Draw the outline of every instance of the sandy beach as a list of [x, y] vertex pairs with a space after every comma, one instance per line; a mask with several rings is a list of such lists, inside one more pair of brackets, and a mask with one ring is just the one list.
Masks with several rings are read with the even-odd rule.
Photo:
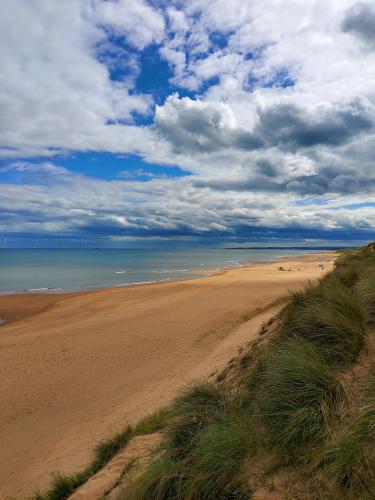
[[[181, 386], [196, 378], [209, 376], [224, 367], [241, 345], [255, 337], [261, 324], [277, 311], [279, 299], [308, 280], [320, 277], [332, 268], [336, 253], [326, 253], [291, 258], [280, 262], [235, 269], [216, 275], [193, 280], [135, 287], [116, 288], [82, 293], [53, 295], [17, 295], [0, 297], [0, 314], [7, 322], [0, 327], [0, 498], [26, 498], [36, 490], [46, 488], [54, 471], [70, 473], [77, 470], [88, 462], [92, 448], [101, 439], [169, 402]], [[280, 272], [279, 265], [292, 270]], [[323, 271], [319, 266], [323, 261], [325, 266]]]

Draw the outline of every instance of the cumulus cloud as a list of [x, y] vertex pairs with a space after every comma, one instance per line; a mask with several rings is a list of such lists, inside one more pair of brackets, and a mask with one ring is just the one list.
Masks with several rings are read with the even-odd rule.
[[111, 30], [117, 35], [126, 37], [127, 41], [138, 49], [142, 49], [146, 46], [152, 43], [158, 43], [164, 38], [164, 17], [157, 10], [153, 8], [144, 0], [109, 0], [97, 3], [97, 7], [94, 12], [95, 18], [98, 24], [102, 26], [107, 30]]
[[247, 131], [238, 127], [232, 110], [229, 105], [222, 103], [203, 102], [185, 97], [181, 99], [176, 95], [171, 95], [163, 106], [156, 106], [155, 121], [157, 128], [170, 143], [178, 150], [208, 152], [227, 147], [254, 149], [261, 146], [259, 140]]
[[[0, 66], [2, 77], [0, 85], [0, 142], [2, 156], [48, 155], [55, 150], [73, 149], [114, 150], [128, 151], [133, 149], [130, 144], [143, 144], [136, 136], [142, 135], [142, 129], [133, 127], [133, 113], [144, 115], [150, 113], [152, 100], [151, 96], [138, 93], [131, 76], [134, 66], [134, 59], [130, 57], [128, 63], [130, 76], [123, 80], [111, 80], [108, 66], [99, 60], [103, 54], [95, 52], [102, 50], [107, 38], [106, 29], [121, 29], [130, 42], [142, 47], [161, 38], [163, 29], [162, 17], [156, 11], [141, 2], [90, 2], [83, 0], [68, 0], [56, 3], [39, 0], [14, 0], [4, 9], [0, 18], [1, 43], [0, 48]], [[119, 9], [117, 21], [109, 15]]]
[[169, 97], [163, 106], [156, 106], [155, 121], [158, 128], [175, 147], [187, 150], [212, 151], [225, 147], [229, 147], [252, 150], [267, 147], [280, 146], [287, 149], [309, 148], [320, 144], [334, 146], [344, 143], [361, 133], [371, 131], [375, 124], [375, 107], [366, 99], [356, 98], [348, 102], [322, 103], [304, 110], [292, 102], [283, 103], [255, 110], [255, 125], [252, 130], [246, 130], [239, 127], [232, 109], [228, 104], [222, 103], [204, 102], [174, 95]]

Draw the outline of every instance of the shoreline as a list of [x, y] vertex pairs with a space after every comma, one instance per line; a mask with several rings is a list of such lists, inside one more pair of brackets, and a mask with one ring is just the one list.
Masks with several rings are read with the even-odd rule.
[[[91, 289], [77, 290], [70, 290], [48, 291], [48, 289], [32, 292], [23, 291], [10, 293], [0, 293], [0, 312], [3, 316], [0, 316], [0, 328], [13, 323], [19, 319], [23, 319], [30, 315], [20, 312], [15, 316], [12, 314], [8, 315], [1, 310], [2, 298], [17, 297], [21, 299], [31, 297], [40, 298], [43, 302], [43, 297], [52, 297], [56, 300], [51, 301], [47, 301], [47, 308], [61, 299], [70, 298], [77, 296], [82, 296], [124, 289], [125, 290], [153, 286], [161, 286], [170, 284], [190, 282], [197, 280], [201, 280], [242, 270], [257, 268], [267, 265], [276, 264], [295, 260], [297, 258], [308, 258], [312, 256], [332, 254], [333, 255], [337, 254], [336, 250], [333, 251], [316, 252], [305, 254], [285, 256], [281, 256], [277, 259], [262, 261], [244, 261], [244, 265], [229, 268], [207, 269], [201, 276], [187, 277], [179, 279], [172, 279], [153, 281], [149, 281], [142, 283], [134, 283], [95, 287]], [[43, 312], [46, 308], [42, 308], [35, 313]]]
[[117, 284], [98, 286], [95, 285], [91, 288], [67, 289], [56, 287], [46, 287], [26, 289], [17, 291], [4, 291], [0, 292], [0, 298], [11, 296], [31, 296], [46, 295], [61, 296], [73, 294], [82, 294], [114, 289], [155, 285], [169, 283], [176, 283], [206, 278], [220, 274], [241, 269], [249, 268], [286, 261], [292, 259], [307, 257], [313, 255], [323, 255], [331, 253], [336, 254], [338, 250], [318, 250], [315, 252], [299, 254], [279, 256], [278, 258], [269, 260], [254, 261], [248, 260], [239, 262], [240, 265], [231, 267], [209, 268], [203, 270], [199, 268], [190, 269], [185, 271], [192, 273], [194, 276], [177, 278], [168, 278], [157, 280], [149, 280], [142, 282], [136, 282]]
[[[208, 377], [223, 367], [241, 346], [256, 336], [261, 325], [278, 311], [278, 302], [292, 289], [296, 289], [311, 279], [319, 278], [331, 269], [337, 254], [326, 252], [287, 257], [292, 272], [279, 272], [280, 260], [256, 266], [233, 268], [217, 274], [189, 280], [61, 294], [25, 294], [0, 297], [0, 315], [10, 320], [0, 328], [0, 375], [4, 383], [0, 388], [0, 419], [2, 423], [0, 430], [0, 498], [26, 497], [36, 490], [48, 487], [51, 472], [71, 473], [88, 463], [94, 444], [114, 433], [126, 423], [132, 423], [170, 402], [180, 388], [191, 380]], [[324, 272], [319, 267], [319, 261], [327, 263]]]

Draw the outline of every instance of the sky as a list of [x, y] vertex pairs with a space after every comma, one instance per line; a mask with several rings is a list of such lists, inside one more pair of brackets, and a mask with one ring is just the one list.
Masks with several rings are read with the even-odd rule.
[[375, 239], [375, 1], [335, 0], [198, 0], [66, 0], [62, 1], [14, 0], [4, 3], [0, 23], [0, 235], [27, 236], [103, 237], [118, 243], [145, 244], [170, 241], [226, 245], [244, 245], [255, 242], [276, 243], [366, 242]]

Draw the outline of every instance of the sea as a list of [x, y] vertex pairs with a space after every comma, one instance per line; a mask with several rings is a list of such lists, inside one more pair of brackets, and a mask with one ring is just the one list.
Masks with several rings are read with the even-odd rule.
[[293, 248], [252, 248], [164, 249], [8, 249], [0, 248], [0, 294], [77, 291], [100, 288], [190, 279], [207, 275], [207, 270], [221, 270], [275, 260], [282, 257], [310, 253], [318, 250]]

